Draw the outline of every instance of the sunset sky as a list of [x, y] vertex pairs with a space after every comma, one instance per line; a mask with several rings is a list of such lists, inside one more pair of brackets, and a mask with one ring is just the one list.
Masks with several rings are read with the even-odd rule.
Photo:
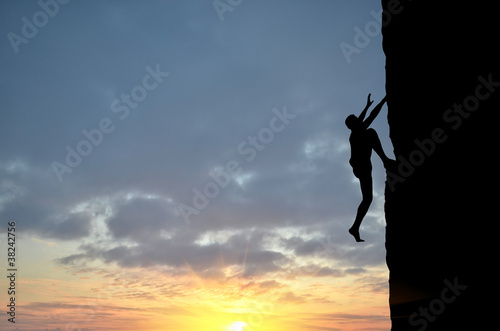
[[[196, 330], [211, 331], [311, 331], [388, 330], [390, 326], [388, 299], [388, 271], [385, 263], [383, 202], [384, 171], [380, 160], [373, 155], [374, 200], [360, 231], [366, 243], [356, 243], [348, 233], [361, 198], [359, 184], [349, 165], [348, 130], [343, 123], [347, 115], [362, 112], [369, 92], [376, 103], [385, 95], [385, 61], [378, 19], [381, 9], [380, 1], [280, 0], [194, 0], [184, 1], [76, 0], [6, 1], [0, 2], [1, 58], [0, 73], [0, 244], [2, 248], [0, 287], [1, 331]], [[8, 321], [7, 235], [9, 221], [16, 221], [16, 324]], [[388, 155], [393, 158], [384, 108], [372, 126], [377, 130]]]

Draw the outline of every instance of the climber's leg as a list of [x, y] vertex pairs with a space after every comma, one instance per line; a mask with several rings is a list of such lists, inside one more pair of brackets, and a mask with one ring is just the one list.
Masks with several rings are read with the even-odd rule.
[[361, 239], [359, 233], [359, 229], [364, 217], [366, 214], [373, 199], [373, 187], [372, 180], [371, 171], [366, 171], [359, 177], [362, 195], [362, 200], [358, 208], [356, 217], [354, 222], [352, 226], [349, 230], [349, 233], [354, 236], [354, 237], [357, 242], [361, 242], [365, 241]]

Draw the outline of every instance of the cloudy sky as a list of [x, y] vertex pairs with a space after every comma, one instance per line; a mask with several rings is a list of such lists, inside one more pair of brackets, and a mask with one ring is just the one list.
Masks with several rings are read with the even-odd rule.
[[[16, 324], [9, 322], [5, 313], [0, 322], [2, 330], [206, 330], [211, 331], [240, 330], [385, 330], [389, 328], [388, 292], [384, 245], [383, 191], [384, 175], [380, 160], [373, 156], [375, 197], [361, 230], [365, 243], [356, 243], [348, 233], [361, 197], [359, 185], [348, 164], [349, 150], [345, 116], [362, 111], [368, 92], [377, 103], [384, 95], [385, 75], [379, 23], [376, 18], [381, 9], [379, 1], [280, 0], [100, 1], [66, 0], [8, 1], [0, 3], [1, 62], [0, 69], [0, 242], [3, 250], [2, 269], [7, 276], [8, 221], [16, 221]], [[392, 156], [384, 107], [374, 125], [388, 155]], [[0, 302], [3, 307], [10, 301], [8, 278], [2, 276]]]

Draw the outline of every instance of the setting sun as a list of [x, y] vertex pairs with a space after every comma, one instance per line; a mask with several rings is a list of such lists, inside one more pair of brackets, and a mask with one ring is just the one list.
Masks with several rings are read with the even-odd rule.
[[244, 328], [247, 324], [245, 322], [235, 321], [228, 329], [228, 330], [235, 331], [244, 331]]

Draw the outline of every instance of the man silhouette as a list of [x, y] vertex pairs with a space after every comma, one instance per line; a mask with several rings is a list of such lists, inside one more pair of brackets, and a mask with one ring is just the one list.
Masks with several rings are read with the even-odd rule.
[[369, 127], [380, 111], [383, 105], [387, 101], [385, 96], [378, 105], [373, 109], [368, 118], [364, 120], [368, 109], [374, 101], [370, 101], [371, 93], [367, 98], [367, 104], [365, 108], [357, 118], [354, 114], [348, 116], [345, 121], [346, 126], [351, 130], [349, 140], [351, 147], [351, 157], [349, 162], [353, 169], [353, 173], [360, 181], [362, 196], [362, 200], [358, 208], [356, 217], [354, 223], [348, 232], [355, 237], [356, 242], [365, 242], [360, 237], [359, 230], [361, 223], [368, 210], [373, 198], [372, 169], [371, 158], [372, 148], [378, 155], [384, 164], [385, 169], [395, 162], [387, 157], [384, 152], [376, 131]]

